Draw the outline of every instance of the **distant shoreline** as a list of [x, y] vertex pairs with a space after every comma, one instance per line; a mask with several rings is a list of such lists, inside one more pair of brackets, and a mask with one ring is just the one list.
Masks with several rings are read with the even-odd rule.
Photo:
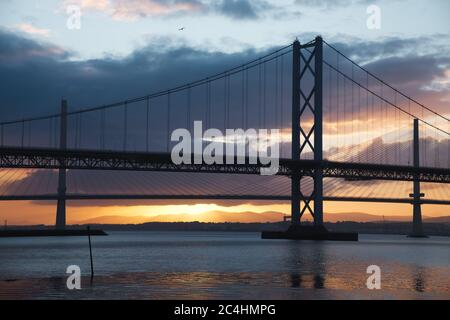
[[[101, 229], [107, 231], [209, 231], [232, 232], [260, 232], [264, 230], [282, 231], [288, 228], [290, 222], [260, 223], [223, 223], [201, 222], [149, 222], [140, 224], [89, 224], [92, 228]], [[351, 222], [345, 221], [343, 222], [326, 222], [325, 225], [328, 230], [338, 232], [355, 232], [367, 234], [393, 234], [406, 235], [410, 233], [412, 226], [410, 222]], [[425, 234], [433, 236], [450, 236], [450, 223], [423, 223]], [[37, 225], [32, 226], [8, 226], [8, 229], [50, 229], [54, 228], [53, 226]], [[66, 228], [75, 229], [84, 229], [88, 226], [87, 225], [70, 225]]]

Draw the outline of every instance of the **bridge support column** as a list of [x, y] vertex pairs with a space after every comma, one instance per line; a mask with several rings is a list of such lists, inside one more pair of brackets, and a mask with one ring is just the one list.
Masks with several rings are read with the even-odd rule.
[[[323, 159], [323, 122], [322, 99], [323, 84], [322, 79], [323, 45], [322, 37], [316, 37], [315, 44], [315, 62], [314, 105], [314, 160], [321, 163]], [[318, 226], [323, 226], [323, 173], [322, 168], [316, 168], [314, 175], [314, 224]]]
[[[420, 193], [420, 177], [418, 173], [415, 173], [413, 180], [413, 193], [409, 195], [412, 199], [413, 207], [413, 230], [409, 237], [426, 237], [423, 231], [422, 219], [421, 208], [421, 197], [425, 197], [424, 193]], [[419, 123], [418, 119], [414, 119], [413, 132], [413, 162], [414, 168], [418, 169], [420, 165], [420, 153], [419, 146], [420, 148], [419, 137]]]
[[[293, 160], [300, 160], [300, 85], [300, 43], [297, 39], [293, 44], [292, 91], [292, 123], [291, 127], [292, 140], [291, 151]], [[298, 175], [293, 175], [291, 178], [291, 222], [294, 226], [300, 224], [300, 181], [301, 177]]]
[[[60, 159], [61, 168], [59, 169], [58, 184], [58, 198], [57, 202], [56, 223], [56, 229], [64, 229], [66, 225], [66, 176], [65, 161]], [[62, 150], [66, 149], [67, 145], [67, 100], [62, 100], [61, 105], [60, 128], [60, 149]]]
[[[323, 135], [322, 92], [322, 84], [323, 42], [321, 37], [316, 37], [315, 41], [302, 46], [297, 39], [293, 44], [292, 114], [292, 160], [301, 160], [301, 155], [306, 152], [304, 148], [309, 148], [308, 153], [313, 152], [314, 160], [318, 165], [305, 174], [306, 178], [313, 179], [313, 191], [308, 195], [301, 190], [301, 182], [302, 176], [294, 172], [291, 177], [291, 225], [287, 231], [262, 231], [262, 239], [322, 240], [358, 241], [358, 233], [346, 233], [330, 232], [323, 226], [323, 171], [322, 167], [323, 153]], [[308, 211], [314, 219], [314, 226], [301, 225], [301, 216]], [[308, 111], [314, 121], [313, 125], [308, 127], [307, 120], [303, 123], [301, 119]], [[302, 79], [306, 73], [310, 73], [314, 80], [308, 82], [307, 80], [303, 83]], [[302, 55], [302, 49], [313, 48], [309, 56]], [[308, 84], [313, 87], [307, 90]]]
[[[293, 45], [293, 86], [292, 109], [292, 159], [297, 160], [301, 159], [301, 154], [313, 152], [316, 163], [321, 163], [323, 159], [323, 138], [322, 89], [323, 39], [318, 35], [314, 42], [302, 45], [296, 40]], [[314, 220], [314, 224], [319, 227], [323, 227], [323, 174], [322, 170], [319, 166], [310, 173], [313, 180], [313, 191], [309, 195], [302, 192], [300, 184], [302, 177], [297, 176], [293, 176], [291, 180], [292, 204], [291, 202], [292, 218], [293, 224], [300, 224], [301, 218], [305, 212], [310, 213]], [[314, 121], [312, 127], [306, 122], [301, 121], [302, 117], [308, 116], [308, 112]], [[310, 55], [302, 53], [302, 49], [309, 49]], [[313, 82], [307, 80], [307, 75], [313, 78]]]

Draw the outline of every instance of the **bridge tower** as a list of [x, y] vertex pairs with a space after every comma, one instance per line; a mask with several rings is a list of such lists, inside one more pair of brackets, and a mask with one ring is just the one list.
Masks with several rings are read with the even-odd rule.
[[[58, 184], [58, 198], [57, 202], [56, 223], [56, 229], [64, 229], [66, 225], [66, 172], [64, 160], [60, 160], [61, 169], [59, 169]], [[63, 99], [61, 102], [60, 128], [60, 149], [65, 150], [67, 146], [67, 101]]]
[[[322, 78], [323, 46], [323, 40], [319, 35], [315, 40], [302, 46], [297, 39], [293, 44], [292, 117], [292, 160], [299, 160], [306, 151], [312, 151], [314, 156], [315, 161], [320, 163], [323, 159], [323, 130], [322, 93], [323, 89]], [[311, 194], [307, 195], [303, 194], [300, 185], [303, 177], [293, 175], [291, 178], [291, 220], [293, 225], [300, 225], [301, 218], [306, 211], [313, 216], [315, 226], [323, 228], [323, 171], [319, 168], [315, 168], [313, 175], [313, 190]], [[314, 124], [308, 127], [301, 119], [307, 112], [312, 113]], [[302, 53], [302, 49], [310, 53], [309, 56]]]
[[[413, 237], [426, 237], [423, 231], [422, 219], [421, 210], [421, 198], [425, 196], [425, 194], [420, 192], [420, 178], [419, 173], [415, 173], [413, 177], [413, 193], [409, 195], [412, 199], [413, 209], [413, 228], [412, 233], [408, 236]], [[414, 118], [413, 129], [413, 165], [415, 169], [419, 169], [420, 163], [420, 156], [419, 129], [419, 120]]]
[[[323, 225], [323, 171], [322, 167], [323, 153], [323, 129], [322, 96], [323, 86], [322, 81], [323, 39], [319, 36], [313, 41], [302, 46], [297, 39], [293, 44], [292, 105], [292, 160], [301, 160], [303, 155], [312, 152], [316, 165], [308, 175], [304, 177], [295, 173], [291, 177], [291, 224], [287, 231], [262, 231], [262, 239], [322, 240], [358, 241], [358, 233], [329, 232]], [[313, 179], [313, 191], [309, 194], [304, 194], [301, 188], [301, 179]], [[305, 212], [312, 215], [314, 222], [313, 226], [301, 225], [301, 218]], [[308, 121], [302, 121], [309, 115]], [[310, 118], [313, 123], [308, 125]], [[302, 50], [310, 54], [303, 54]]]

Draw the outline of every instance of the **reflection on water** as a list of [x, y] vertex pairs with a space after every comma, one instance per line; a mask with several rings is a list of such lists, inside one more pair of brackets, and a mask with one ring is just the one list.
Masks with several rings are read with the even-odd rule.
[[424, 272], [423, 268], [419, 267], [417, 268], [416, 269], [414, 275], [414, 287], [417, 292], [424, 292], [425, 290]]
[[[203, 232], [178, 233], [174, 232], [117, 232], [107, 237], [93, 238], [94, 261], [96, 276], [91, 284], [89, 274], [89, 255], [85, 238], [81, 237], [66, 239], [47, 238], [37, 239], [0, 239], [0, 299], [51, 298], [88, 299], [94, 298], [129, 299], [284, 299], [434, 298], [450, 299], [450, 261], [448, 251], [450, 240], [445, 238], [432, 238], [421, 241], [411, 240], [401, 236], [361, 236], [361, 241], [357, 243], [308, 241], [261, 240], [257, 233], [225, 233]], [[69, 291], [66, 287], [66, 267], [71, 264], [80, 265], [83, 275], [81, 291]], [[366, 286], [366, 267], [372, 264], [379, 265], [382, 271], [382, 290], [368, 290]]]
[[[295, 268], [291, 274], [291, 287], [298, 288], [307, 287], [308, 281], [303, 282], [303, 286], [302, 285], [302, 278], [308, 278], [308, 274], [312, 276], [313, 285], [312, 287], [316, 289], [321, 289], [325, 288], [325, 283], [326, 269], [324, 255], [324, 249], [323, 242], [315, 242], [313, 246], [300, 246], [295, 242], [287, 242], [289, 257], [286, 261], [287, 263], [286, 268]], [[307, 274], [303, 274], [300, 272], [307, 270]], [[309, 250], [314, 250], [314, 252], [306, 252]], [[309, 259], [310, 255], [313, 259]]]

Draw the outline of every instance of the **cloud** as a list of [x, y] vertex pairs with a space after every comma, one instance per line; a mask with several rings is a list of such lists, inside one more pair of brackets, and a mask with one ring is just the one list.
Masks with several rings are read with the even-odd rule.
[[[33, 41], [5, 31], [0, 32], [0, 69], [4, 77], [0, 91], [0, 95], [3, 99], [0, 108], [2, 119], [7, 113], [8, 118], [20, 116], [20, 114], [42, 114], [56, 111], [62, 96], [67, 97], [71, 107], [90, 106], [161, 90], [219, 72], [253, 58], [257, 55], [252, 49], [240, 53], [230, 54], [207, 52], [183, 46], [179, 47], [167, 38], [154, 39], [146, 46], [121, 59], [109, 57], [83, 61], [71, 61], [72, 54], [50, 44]], [[26, 95], [20, 94], [27, 91]]]
[[103, 10], [107, 10], [110, 5], [110, 0], [81, 0], [77, 1], [71, 1], [72, 4], [77, 4], [83, 9], [87, 9], [98, 10], [102, 11]]
[[103, 0], [99, 1], [87, 0], [68, 0], [63, 3], [63, 6], [78, 4], [83, 11], [94, 11], [103, 12], [111, 16], [114, 20], [125, 21], [132, 21], [147, 17], [162, 17], [184, 14], [197, 13], [203, 11], [205, 8], [204, 4], [198, 0], [115, 0]]
[[37, 35], [47, 37], [50, 35], [50, 30], [48, 29], [42, 29], [26, 23], [21, 23], [23, 24], [19, 24], [17, 27], [19, 30], [28, 34]]
[[0, 68], [5, 68], [11, 70], [16, 68], [21, 69], [20, 65], [24, 63], [44, 64], [48, 63], [53, 65], [67, 59], [70, 54], [65, 50], [53, 44], [45, 42], [40, 42], [11, 33], [0, 29], [0, 60], [2, 64]]
[[[450, 39], [448, 35], [437, 34], [432, 36], [409, 38], [389, 37], [373, 41], [350, 37], [330, 44], [345, 55], [389, 84], [439, 113], [449, 115], [448, 106], [446, 102], [450, 92], [447, 85], [450, 66], [450, 60], [448, 56]], [[324, 53], [324, 59], [336, 68], [337, 62], [337, 57], [334, 51], [325, 46]], [[351, 63], [341, 58], [340, 63], [340, 70], [348, 75], [352, 72]], [[354, 67], [354, 74], [356, 79], [365, 84], [366, 80], [365, 75], [360, 69]], [[371, 90], [380, 94], [380, 87], [378, 82], [369, 77], [369, 84]], [[393, 90], [384, 90], [385, 98], [393, 102]], [[407, 101], [399, 100], [403, 107], [408, 107]], [[415, 111], [420, 111], [416, 107]]]
[[217, 12], [234, 19], [240, 20], [247, 19], [255, 19], [259, 18], [261, 13], [269, 9], [273, 8], [270, 4], [264, 1], [253, 0], [223, 0], [214, 6]]
[[[68, 98], [70, 109], [92, 107], [160, 91], [214, 74], [251, 60], [270, 52], [272, 48], [260, 51], [250, 49], [237, 53], [208, 52], [181, 45], [168, 38], [151, 39], [147, 45], [122, 58], [109, 57], [83, 61], [72, 61], [72, 53], [48, 43], [38, 42], [4, 31], [0, 31], [0, 71], [3, 76], [0, 91], [0, 117], [5, 120], [19, 119], [25, 116], [38, 116], [57, 113], [61, 97]], [[445, 55], [446, 50], [438, 46], [436, 53], [428, 52], [423, 55], [414, 54], [413, 48], [418, 49], [424, 38], [399, 40], [389, 39], [376, 42], [359, 40], [347, 43], [333, 43], [344, 53], [363, 62], [367, 68], [391, 84], [439, 112], [448, 114], [448, 104], [445, 100], [449, 93], [445, 86], [450, 62]], [[347, 132], [357, 130], [366, 131], [368, 124], [373, 130], [372, 138], [378, 137], [384, 116], [378, 102], [370, 111], [370, 121], [364, 124], [353, 119], [366, 119], [368, 112], [363, 98], [360, 108], [351, 108], [348, 102], [346, 111], [339, 114], [339, 127], [334, 123], [335, 117], [326, 116], [325, 134], [345, 136]], [[267, 69], [267, 106], [279, 105], [280, 109], [268, 108], [265, 126], [270, 127], [289, 127], [290, 91], [289, 60], [287, 55], [284, 61], [284, 93], [276, 98], [277, 90], [281, 90], [279, 78], [277, 89], [274, 73], [276, 66], [273, 60]], [[167, 110], [167, 101], [163, 98], [151, 100], [153, 147], [159, 150], [166, 146], [164, 142]], [[144, 103], [131, 104], [129, 119], [137, 124], [129, 128], [129, 140], [132, 147], [141, 150], [145, 145], [143, 134], [145, 126], [141, 113]], [[249, 126], [259, 126], [261, 107], [258, 103], [258, 67], [249, 71], [249, 88], [251, 92], [248, 113], [258, 116], [249, 117]], [[185, 91], [172, 95], [172, 127], [186, 127], [186, 96]], [[240, 75], [232, 76], [233, 96], [231, 100], [235, 110], [230, 113], [231, 122], [242, 126], [240, 116], [242, 80]], [[213, 125], [222, 129], [224, 114], [223, 80], [213, 84], [214, 100], [215, 119]], [[193, 117], [197, 120], [204, 118], [205, 112], [204, 87], [198, 87], [192, 90]], [[109, 123], [121, 133], [123, 124], [119, 121], [121, 114], [119, 108], [108, 111]], [[98, 133], [98, 114], [91, 116], [92, 134]], [[120, 134], [111, 137], [115, 144], [107, 147], [116, 148], [122, 145]], [[47, 136], [36, 133], [33, 142], [48, 140]], [[98, 139], [85, 139], [88, 147], [98, 143]], [[336, 60], [327, 49], [324, 56], [331, 61]], [[329, 97], [325, 96], [324, 101], [328, 104]], [[323, 79], [328, 82], [328, 73]], [[383, 58], [386, 51], [389, 57]], [[281, 60], [277, 66], [281, 69]], [[72, 137], [69, 142], [73, 144]]]
[[200, 12], [204, 10], [204, 6], [201, 2], [193, 0], [174, 0], [170, 1], [154, 0], [149, 0], [145, 1], [139, 0], [126, 1], [120, 0], [115, 2], [112, 17], [117, 20], [137, 20], [135, 19], [151, 16], [165, 16]]
[[206, 14], [218, 14], [236, 20], [250, 20], [260, 18], [264, 12], [277, 8], [264, 0], [125, 0], [103, 0], [99, 1], [87, 0], [68, 0], [63, 2], [63, 6], [72, 5], [79, 5], [82, 10], [87, 11], [102, 12], [107, 14], [115, 20], [126, 21], [132, 21], [148, 17], [169, 17], [183, 15], [194, 15], [199, 13]]

